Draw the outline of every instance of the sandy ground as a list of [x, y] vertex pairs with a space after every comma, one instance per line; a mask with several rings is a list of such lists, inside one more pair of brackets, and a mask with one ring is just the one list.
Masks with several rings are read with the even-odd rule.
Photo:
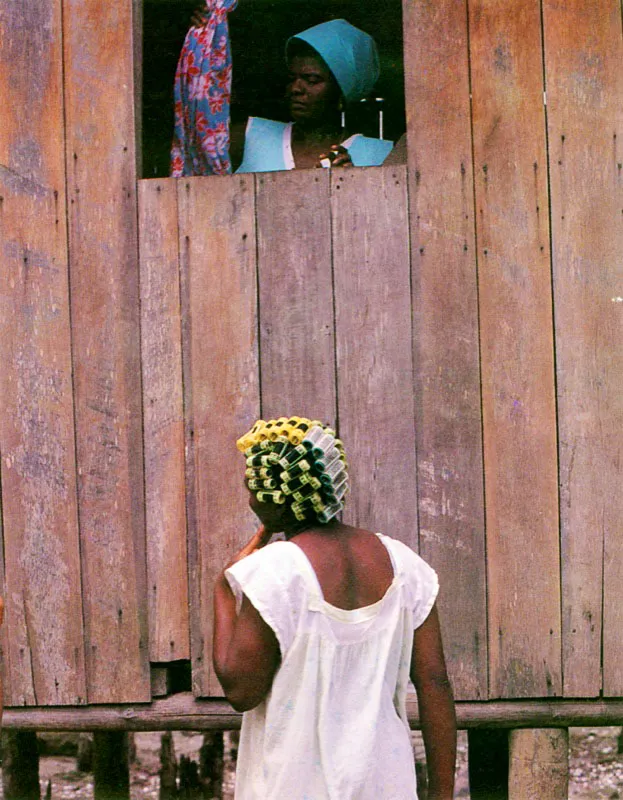
[[[570, 779], [569, 798], [573, 800], [616, 800], [623, 797], [623, 754], [617, 754], [617, 738], [620, 728], [575, 728], [570, 730]], [[93, 796], [92, 776], [76, 771], [76, 759], [71, 757], [45, 756], [40, 759], [40, 775], [43, 797], [49, 781], [52, 781], [52, 799], [69, 798], [76, 800], [90, 800]], [[158, 780], [160, 737], [159, 733], [137, 733], [135, 737], [137, 757], [131, 773], [131, 800], [158, 800]], [[469, 793], [467, 774], [467, 745], [465, 732], [460, 732], [457, 765], [457, 783], [455, 797], [467, 800]], [[174, 732], [174, 741], [177, 758], [183, 755], [196, 756], [202, 741], [201, 734]], [[226, 739], [226, 776], [224, 790], [224, 800], [233, 800], [234, 769], [227, 757], [228, 743]], [[423, 751], [419, 734], [414, 734], [414, 749], [419, 759]], [[0, 799], [3, 796], [0, 784]]]

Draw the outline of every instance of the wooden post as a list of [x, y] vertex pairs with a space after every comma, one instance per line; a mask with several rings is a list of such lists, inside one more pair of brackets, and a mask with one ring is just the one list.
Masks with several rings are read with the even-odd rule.
[[569, 772], [568, 767], [568, 729], [521, 729], [512, 731], [510, 735], [509, 786], [508, 800], [566, 800], [568, 793]]
[[211, 731], [204, 734], [202, 745], [199, 752], [199, 765], [201, 782], [203, 786], [205, 796], [217, 800], [222, 800], [223, 794], [224, 752], [224, 740], [222, 731]]
[[39, 761], [36, 732], [5, 731], [2, 736], [2, 773], [3, 795], [6, 800], [40, 800], [39, 771]]
[[159, 800], [174, 800], [177, 796], [177, 763], [173, 741], [172, 731], [167, 731], [161, 736], [160, 761], [160, 783]]
[[129, 800], [129, 749], [127, 732], [117, 732], [102, 731], [94, 733], [93, 762], [94, 794], [95, 800]]
[[468, 730], [468, 748], [470, 796], [472, 800], [508, 800], [508, 731], [504, 730], [485, 729], [479, 730]]
[[82, 733], [79, 738], [78, 742], [77, 757], [77, 770], [83, 772], [92, 772], [93, 768], [93, 735], [88, 733]]

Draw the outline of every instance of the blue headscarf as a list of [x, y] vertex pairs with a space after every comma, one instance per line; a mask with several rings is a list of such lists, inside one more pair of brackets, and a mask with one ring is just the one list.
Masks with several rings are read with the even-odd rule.
[[371, 92], [378, 79], [380, 71], [378, 53], [374, 39], [368, 34], [353, 26], [345, 20], [338, 19], [322, 23], [306, 30], [289, 39], [286, 45], [286, 55], [293, 40], [302, 40], [311, 46], [323, 59], [334, 76], [346, 101], [350, 102], [360, 100]]

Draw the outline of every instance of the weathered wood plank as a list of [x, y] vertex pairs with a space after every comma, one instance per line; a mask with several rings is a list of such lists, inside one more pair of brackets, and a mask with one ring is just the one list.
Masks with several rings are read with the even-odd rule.
[[336, 412], [335, 385], [335, 354], [331, 254], [331, 228], [328, 172], [319, 170], [313, 176], [307, 171], [261, 174], [256, 177], [257, 208], [261, 370], [262, 380], [262, 415], [264, 419], [292, 414], [320, 419], [334, 425]]
[[558, 394], [562, 546], [564, 694], [595, 697], [602, 690], [601, 653], [603, 634], [603, 688], [607, 695], [623, 694], [623, 604], [620, 597], [623, 578], [623, 550], [620, 539], [623, 528], [623, 346], [623, 230], [621, 214], [623, 140], [623, 48], [621, 38], [621, 5], [613, 0], [575, 1], [562, 4], [549, 0], [544, 3], [545, 44], [552, 209], [552, 227]]
[[[4, 540], [2, 516], [2, 505], [1, 476], [0, 478], [0, 730], [2, 726], [2, 710], [9, 699], [7, 688], [8, 666], [7, 662], [8, 650], [7, 627], [4, 623], [4, 618], [6, 602], [5, 600], [6, 594], [4, 555]], [[2, 459], [2, 455], [0, 451], [0, 477], [2, 469], [1, 465]]]
[[485, 0], [472, 0], [469, 6], [478, 251], [489, 608], [490, 697], [548, 696], [561, 693], [561, 643], [556, 432], [547, 181], [541, 52], [540, 10], [538, 1], [514, 0], [506, 4], [501, 14], [499, 4]]
[[147, 575], [149, 606], [150, 662], [163, 662], [190, 658], [185, 490], [184, 419], [182, 384], [181, 321], [179, 270], [179, 252], [176, 184], [173, 180], [139, 182], [139, 235], [141, 306], [141, 339], [144, 424]]
[[452, 0], [433, 4], [404, 4], [405, 37], [412, 45], [405, 51], [407, 105], [409, 122], [411, 252], [412, 264], [420, 552], [440, 574], [440, 605], [446, 654], [457, 699], [475, 699], [488, 697], [485, 543], [477, 283], [475, 246], [466, 9]]
[[[70, 0], [63, 5], [69, 213], [75, 389], [79, 474], [79, 491], [88, 692], [90, 702], [143, 701], [150, 698], [148, 651], [142, 440], [138, 274], [135, 123], [133, 69], [134, 32], [131, 3], [121, 0]], [[97, 35], [84, 35], [96, 26]]]
[[542, 800], [567, 800], [569, 785], [569, 738], [567, 730], [553, 730], [547, 729], [517, 730], [511, 731], [509, 739], [509, 771], [508, 794], [509, 800], [524, 800], [531, 798]]
[[3, 359], [0, 371], [0, 438], [6, 615], [5, 672], [8, 704], [77, 704], [86, 702], [80, 578], [67, 262], [67, 228], [65, 208], [65, 160], [63, 126], [61, 2], [7, 3], [0, 8], [0, 104], [3, 110], [0, 131], [0, 341]]
[[216, 696], [222, 694], [212, 667], [212, 588], [217, 574], [254, 529], [255, 521], [249, 508], [247, 493], [243, 483], [244, 462], [235, 446], [235, 440], [249, 429], [259, 414], [254, 176], [185, 179], [178, 182], [179, 227], [182, 279], [183, 354], [187, 463], [187, 500], [191, 618], [191, 650], [194, 694]]
[[338, 422], [350, 464], [353, 491], [346, 503], [345, 521], [378, 530], [402, 540], [417, 549], [417, 505], [411, 314], [406, 172], [404, 167], [334, 170], [331, 179], [331, 195], [336, 318]]

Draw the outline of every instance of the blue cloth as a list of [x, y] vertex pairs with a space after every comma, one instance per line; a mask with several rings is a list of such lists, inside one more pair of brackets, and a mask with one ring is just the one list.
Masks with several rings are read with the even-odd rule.
[[339, 19], [322, 23], [306, 30], [289, 39], [286, 45], [286, 56], [291, 42], [295, 39], [302, 40], [311, 46], [323, 59], [336, 79], [344, 97], [347, 102], [358, 101], [370, 94], [379, 77], [380, 71], [378, 53], [374, 39], [368, 34], [353, 26], [345, 20]]
[[243, 160], [236, 173], [263, 172], [285, 170], [291, 168], [286, 162], [284, 155], [284, 134], [289, 126], [285, 123], [257, 117], [250, 117], [246, 128]]
[[[236, 172], [240, 173], [251, 172], [264, 172], [291, 169], [295, 165], [291, 161], [291, 150], [290, 146], [292, 123], [285, 123], [251, 116], [247, 125], [243, 160]], [[343, 143], [350, 155], [354, 166], [380, 166], [394, 146], [392, 141], [366, 137], [357, 133]]]

